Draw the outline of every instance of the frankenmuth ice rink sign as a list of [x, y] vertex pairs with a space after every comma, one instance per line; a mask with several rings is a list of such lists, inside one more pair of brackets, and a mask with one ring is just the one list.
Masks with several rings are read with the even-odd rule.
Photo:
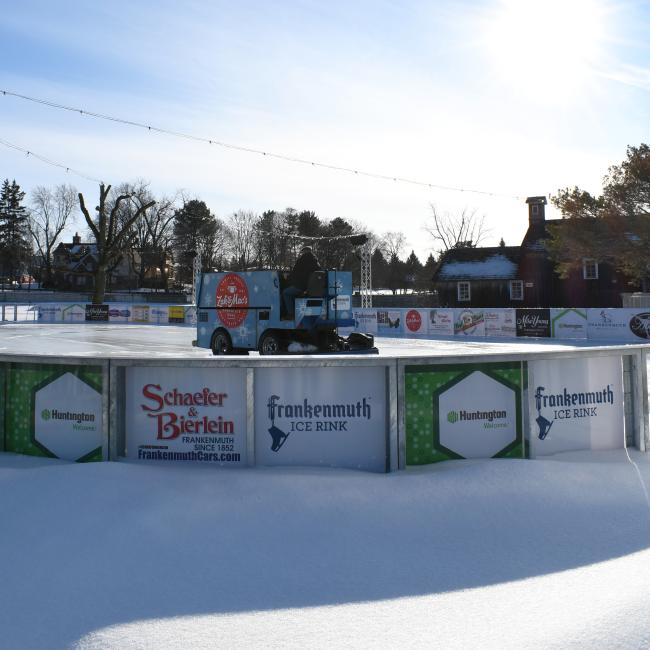
[[529, 362], [529, 389], [530, 457], [543, 456], [571, 450], [604, 450], [624, 447], [624, 412], [622, 362], [620, 357], [597, 357], [590, 358], [543, 360]]
[[283, 368], [258, 368], [255, 375], [255, 456], [257, 465], [329, 466], [385, 472], [387, 459], [387, 431], [386, 372], [384, 367], [363, 367]]

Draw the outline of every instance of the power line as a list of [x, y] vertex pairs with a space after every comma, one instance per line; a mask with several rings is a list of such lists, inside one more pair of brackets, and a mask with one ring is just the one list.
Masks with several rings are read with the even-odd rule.
[[259, 155], [279, 160], [345, 173], [376, 179], [396, 182], [434, 189], [521, 200], [523, 197], [507, 194], [445, 185], [410, 179], [405, 177], [382, 174], [321, 162], [305, 159], [224, 142], [218, 139], [203, 137], [122, 118], [106, 114], [91, 111], [17, 93], [0, 88], [3, 96], [9, 96], [46, 106], [121, 124], [145, 129], [149, 131], [216, 146], [232, 150]]
[[101, 184], [104, 182], [85, 174], [66, 165], [52, 160], [33, 151], [24, 148], [4, 140], [0, 138], [0, 143], [8, 148], [10, 148], [21, 152], [51, 166], [63, 169], [67, 172], [74, 174], [87, 180]]

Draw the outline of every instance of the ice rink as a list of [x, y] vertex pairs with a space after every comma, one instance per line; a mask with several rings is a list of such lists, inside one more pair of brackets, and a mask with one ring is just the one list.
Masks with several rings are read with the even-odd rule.
[[[130, 358], [154, 359], [213, 358], [211, 351], [192, 347], [192, 340], [196, 338], [196, 331], [194, 327], [181, 326], [82, 324], [5, 324], [0, 327], [0, 355], [35, 356], [43, 357]], [[640, 345], [601, 341], [571, 340], [566, 341], [535, 339], [504, 340], [484, 338], [459, 337], [443, 339], [388, 338], [376, 337], [375, 341], [380, 357], [399, 358], [426, 357], [459, 357], [479, 355], [501, 355], [568, 352], [578, 349], [592, 348], [605, 349], [635, 347]], [[249, 358], [258, 356], [254, 351]]]

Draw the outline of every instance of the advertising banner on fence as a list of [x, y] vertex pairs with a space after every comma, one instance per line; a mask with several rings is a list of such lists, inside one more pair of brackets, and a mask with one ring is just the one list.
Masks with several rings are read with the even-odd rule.
[[131, 310], [130, 305], [122, 304], [110, 304], [108, 311], [109, 322], [113, 322], [124, 323], [129, 322], [131, 315]]
[[444, 460], [465, 458], [524, 457], [521, 394], [523, 383], [521, 362], [500, 363], [406, 366], [405, 374], [406, 464], [411, 465], [427, 464]]
[[403, 330], [402, 317], [402, 311], [398, 309], [394, 310], [387, 310], [379, 309], [377, 312], [377, 323], [378, 333], [384, 336], [388, 336], [401, 334]]
[[387, 425], [386, 372], [384, 367], [345, 367], [303, 368], [291, 367], [287, 368], [258, 368], [255, 373], [256, 464], [263, 465], [327, 466], [385, 472], [387, 464]]
[[452, 309], [432, 309], [429, 310], [427, 322], [428, 324], [428, 334], [439, 336], [454, 336], [454, 314]]
[[210, 465], [237, 466], [246, 465], [246, 421], [245, 370], [237, 368], [184, 368], [128, 367], [126, 373], [126, 411], [125, 418], [127, 457], [138, 460], [189, 461]]
[[170, 323], [181, 324], [185, 323], [185, 308], [182, 306], [168, 306], [168, 322]]
[[137, 323], [149, 323], [149, 315], [150, 305], [131, 305], [130, 309], [131, 311], [130, 322]]
[[640, 342], [638, 343], [648, 342], [650, 338], [650, 310], [632, 309], [587, 309], [587, 331], [589, 339], [604, 339]]
[[168, 324], [169, 311], [167, 305], [151, 305], [149, 311], [149, 322], [153, 324]]
[[37, 308], [38, 310], [38, 320], [42, 322], [63, 322], [63, 307], [61, 304], [53, 303], [40, 303]]
[[503, 308], [499, 309], [485, 310], [484, 314], [485, 324], [485, 335], [489, 337], [516, 337], [516, 314], [514, 309]]
[[86, 310], [84, 305], [78, 304], [71, 304], [64, 306], [62, 313], [64, 323], [65, 322], [82, 322], [86, 320]]
[[529, 362], [529, 376], [528, 389], [529, 399], [530, 449], [531, 457], [544, 456], [566, 451], [614, 449], [624, 447], [624, 415], [622, 369], [621, 357], [598, 357], [560, 360], [542, 360]]
[[427, 335], [427, 319], [428, 315], [427, 310], [421, 309], [409, 309], [403, 311], [404, 315], [404, 333], [407, 335]]
[[454, 335], [477, 336], [485, 336], [485, 328], [484, 311], [481, 309], [454, 309]]
[[564, 309], [556, 309], [551, 309], [551, 337], [561, 339], [583, 339], [587, 338], [587, 315], [586, 310], [572, 308]]
[[52, 457], [82, 462], [102, 459], [103, 428], [102, 417], [102, 367], [34, 364], [10, 364], [6, 374], [6, 391], [8, 396], [5, 415], [6, 431], [6, 450], [23, 454]]
[[109, 318], [109, 305], [105, 304], [98, 305], [92, 304], [85, 304], [85, 321], [92, 322], [108, 322]]
[[359, 309], [353, 311], [353, 317], [355, 321], [355, 330], [360, 332], [376, 334], [378, 330], [377, 319], [377, 312], [372, 309]]
[[185, 312], [184, 317], [185, 324], [190, 325], [197, 325], [197, 311], [195, 306], [187, 306], [183, 308]]
[[527, 309], [516, 309], [516, 335], [526, 337], [541, 337], [548, 338], [551, 334], [551, 329], [550, 310], [547, 308], [531, 308]]

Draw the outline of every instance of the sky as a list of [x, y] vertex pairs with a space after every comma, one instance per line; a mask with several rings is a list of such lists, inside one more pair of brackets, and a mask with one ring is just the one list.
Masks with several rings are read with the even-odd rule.
[[[53, 2], [28, 0], [4, 10], [0, 28], [0, 89], [261, 151], [420, 182], [424, 185], [365, 177], [160, 134], [0, 95], [0, 139], [110, 184], [146, 179], [156, 195], [173, 195], [178, 189], [203, 200], [222, 219], [237, 210], [313, 210], [323, 219], [342, 217], [360, 223], [375, 233], [402, 231], [406, 238], [405, 255], [414, 250], [422, 259], [440, 247], [426, 231], [432, 203], [441, 214], [457, 215], [464, 209], [485, 218], [487, 233], [482, 245], [519, 245], [527, 226], [526, 196], [552, 195], [574, 185], [598, 194], [608, 167], [624, 160], [626, 147], [646, 141], [650, 114], [650, 2], [596, 0], [508, 0], [374, 1], [300, 0], [281, 2]], [[98, 194], [97, 183], [0, 144], [0, 177], [16, 180], [28, 193], [39, 185], [74, 184], [91, 202]], [[79, 221], [69, 229], [86, 230]], [[546, 216], [561, 216], [551, 207]]]

